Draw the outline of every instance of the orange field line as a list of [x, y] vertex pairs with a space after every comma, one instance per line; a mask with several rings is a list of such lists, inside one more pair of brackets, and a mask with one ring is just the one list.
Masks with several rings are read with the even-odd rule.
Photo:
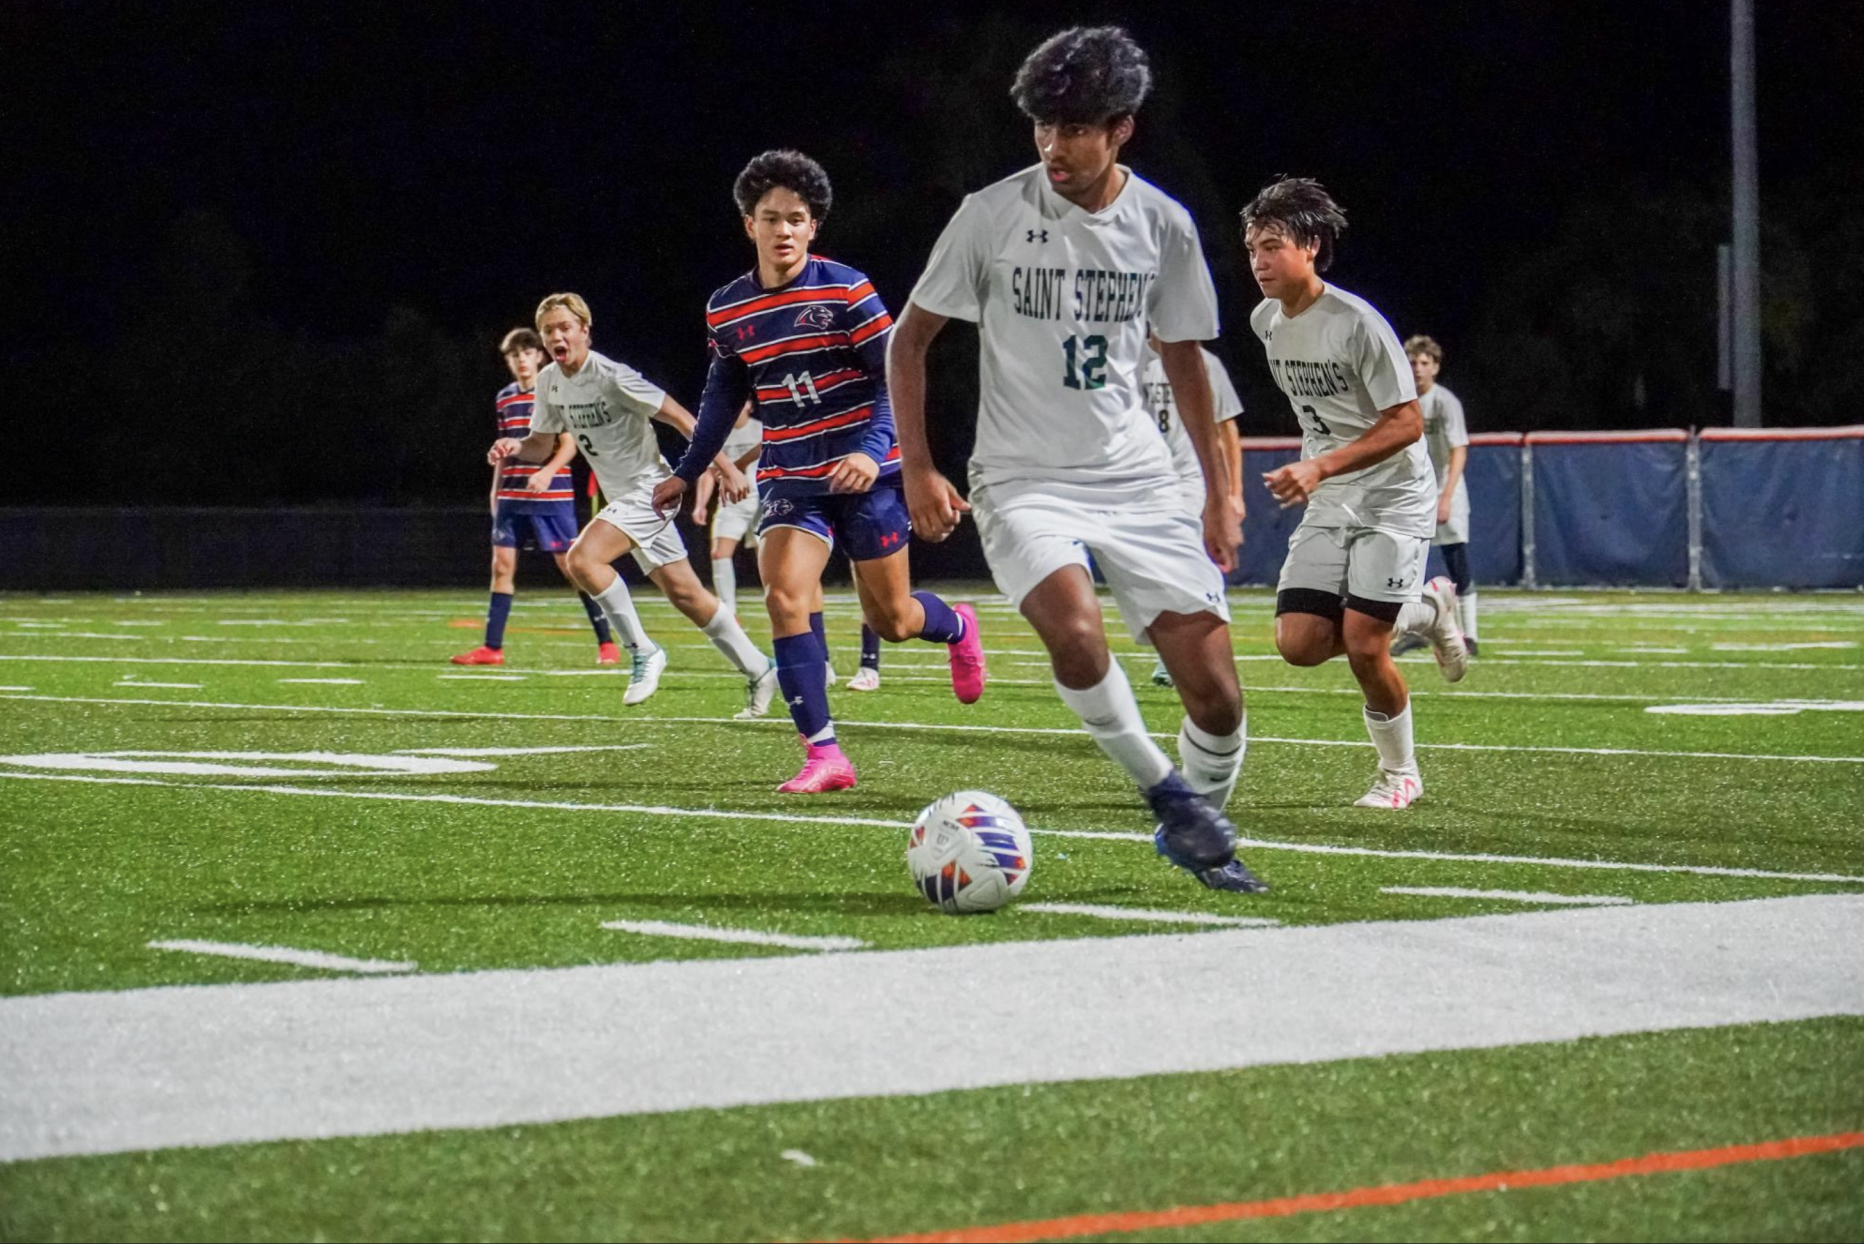
[[[581, 627], [567, 626], [541, 626], [537, 627], [515, 626], [507, 626], [507, 633], [524, 634], [584, 634], [590, 631], [586, 625]], [[446, 625], [452, 629], [481, 629], [485, 624], [484, 619], [451, 619]]]
[[1598, 1164], [1570, 1165], [1363, 1187], [1344, 1191], [1148, 1211], [1096, 1214], [878, 1238], [866, 1244], [957, 1244], [1046, 1240], [1173, 1228], [1257, 1218], [1269, 1218], [1378, 1205], [1391, 1205], [1468, 1193], [1551, 1186], [1616, 1179], [1629, 1176], [1704, 1169], [1751, 1162], [1778, 1160], [1864, 1147], [1864, 1132], [1850, 1132], [1696, 1150], [1655, 1153]]

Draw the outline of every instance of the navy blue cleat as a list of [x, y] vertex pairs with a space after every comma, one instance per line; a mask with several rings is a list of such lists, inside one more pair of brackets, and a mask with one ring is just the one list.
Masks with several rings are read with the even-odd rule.
[[1176, 770], [1144, 794], [1160, 823], [1155, 833], [1155, 848], [1167, 861], [1192, 873], [1208, 888], [1247, 893], [1265, 892], [1269, 887], [1249, 871], [1235, 856], [1236, 831], [1227, 818], [1189, 786]]

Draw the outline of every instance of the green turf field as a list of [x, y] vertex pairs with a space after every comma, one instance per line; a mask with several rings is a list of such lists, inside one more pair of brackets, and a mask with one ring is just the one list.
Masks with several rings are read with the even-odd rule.
[[[473, 592], [0, 597], [0, 1076], [0, 1238], [800, 1239], [983, 1230], [988, 1238], [1243, 1239], [1860, 1238], [1864, 1215], [1864, 953], [1850, 935], [1864, 894], [1864, 604], [1857, 596], [1483, 593], [1482, 655], [1456, 689], [1409, 657], [1425, 796], [1402, 814], [1353, 808], [1375, 771], [1345, 665], [1295, 670], [1273, 658], [1269, 593], [1232, 594], [1252, 745], [1232, 810], [1268, 895], [1211, 894], [1154, 857], [1142, 804], [1056, 699], [1036, 640], [997, 597], [978, 594], [993, 681], [977, 706], [952, 701], [941, 648], [889, 646], [879, 693], [832, 696], [859, 789], [815, 798], [775, 794], [800, 760], [787, 720], [733, 722], [744, 688], [699, 634], [646, 593], [641, 613], [674, 660], [657, 696], [629, 710], [567, 592], [520, 593], [501, 670], [458, 669], [444, 659], [479, 642]], [[1004, 795], [1035, 829], [1035, 872], [1021, 903], [992, 917], [948, 918], [927, 907], [905, 877], [905, 826], [931, 798], [966, 787]], [[1800, 1157], [1764, 1152], [1526, 1189], [1439, 1189], [1381, 1204], [1364, 1189], [1809, 1138], [1847, 1138]], [[1170, 749], [1179, 706], [1122, 634], [1118, 644], [1152, 728]], [[854, 671], [858, 616], [842, 596], [827, 617], [842, 680]], [[328, 968], [231, 956], [228, 947], [334, 956]], [[1352, 1194], [1341, 1208], [1261, 1204], [1322, 1193]], [[1215, 1205], [1257, 1206], [1199, 1223], [1166, 1212]]]

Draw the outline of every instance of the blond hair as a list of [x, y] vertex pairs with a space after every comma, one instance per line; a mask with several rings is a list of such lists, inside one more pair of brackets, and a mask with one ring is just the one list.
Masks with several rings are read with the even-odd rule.
[[541, 301], [535, 313], [534, 320], [540, 330], [544, 318], [552, 309], [563, 308], [569, 310], [586, 328], [592, 326], [592, 315], [587, 302], [578, 294], [572, 292], [552, 293]]
[[1439, 344], [1432, 338], [1426, 335], [1415, 335], [1405, 340], [1403, 347], [1407, 357], [1423, 355], [1441, 367], [1443, 359], [1443, 351]]

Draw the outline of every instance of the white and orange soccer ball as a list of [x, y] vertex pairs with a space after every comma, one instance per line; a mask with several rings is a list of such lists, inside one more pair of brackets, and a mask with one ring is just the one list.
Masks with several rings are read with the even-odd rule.
[[1002, 798], [980, 791], [961, 791], [943, 797], [924, 808], [911, 827], [905, 861], [914, 882], [927, 899], [949, 915], [995, 911], [1017, 898], [1026, 886], [1034, 863], [1031, 838], [1018, 813]]

